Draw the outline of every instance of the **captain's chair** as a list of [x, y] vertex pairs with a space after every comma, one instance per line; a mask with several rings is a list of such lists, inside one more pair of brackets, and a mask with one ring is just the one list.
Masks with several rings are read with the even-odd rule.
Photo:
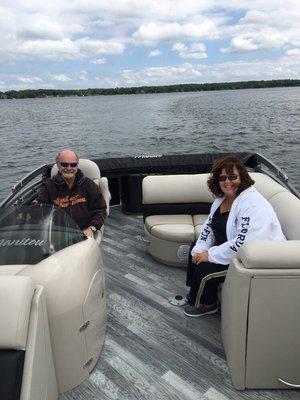
[[[101, 192], [106, 204], [107, 215], [109, 215], [109, 206], [111, 195], [108, 186], [108, 181], [106, 177], [101, 177], [101, 174], [99, 168], [96, 163], [88, 159], [79, 159], [79, 168], [83, 173], [87, 177], [94, 181], [99, 188], [100, 192]], [[97, 232], [94, 236], [95, 240], [100, 243], [103, 234], [104, 226], [102, 226], [101, 230]], [[51, 178], [58, 173], [58, 169], [56, 164], [54, 164], [51, 170]]]

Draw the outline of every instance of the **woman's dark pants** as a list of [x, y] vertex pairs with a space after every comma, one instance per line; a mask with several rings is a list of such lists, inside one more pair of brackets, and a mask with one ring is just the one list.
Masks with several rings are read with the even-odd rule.
[[[204, 277], [212, 273], [216, 272], [225, 271], [228, 269], [228, 265], [217, 264], [208, 262], [204, 262], [197, 265], [193, 263], [190, 249], [187, 271], [186, 285], [190, 287], [190, 291], [188, 297], [188, 304], [194, 306], [199, 288], [201, 282]], [[218, 287], [219, 283], [224, 282], [226, 276], [209, 279], [206, 283], [203, 290], [199, 304], [210, 305], [214, 304], [218, 302]], [[191, 249], [194, 247], [195, 243], [192, 243]]]

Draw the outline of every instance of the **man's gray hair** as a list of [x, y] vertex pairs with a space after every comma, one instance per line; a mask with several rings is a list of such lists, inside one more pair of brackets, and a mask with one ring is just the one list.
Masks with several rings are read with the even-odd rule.
[[61, 150], [58, 154], [57, 153], [56, 160], [55, 159], [56, 163], [59, 162], [60, 158], [62, 153], [66, 151], [70, 151], [74, 153], [77, 160], [78, 161], [79, 161], [79, 157], [75, 151], [67, 149], [63, 149], [65, 150]]

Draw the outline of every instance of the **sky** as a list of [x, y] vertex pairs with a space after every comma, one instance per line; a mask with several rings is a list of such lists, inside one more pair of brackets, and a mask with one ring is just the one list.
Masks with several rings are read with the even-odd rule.
[[300, 79], [300, 0], [294, 0], [142, 0], [0, 0], [0, 91], [45, 88], [70, 89], [120, 87], [254, 80], [285, 79]]

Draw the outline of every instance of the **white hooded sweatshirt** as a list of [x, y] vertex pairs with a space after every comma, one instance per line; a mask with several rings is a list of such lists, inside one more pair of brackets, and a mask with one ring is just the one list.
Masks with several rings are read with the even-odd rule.
[[213, 215], [225, 198], [225, 196], [216, 198], [211, 207], [210, 213], [201, 230], [198, 240], [192, 250], [192, 255], [207, 251], [209, 262], [226, 265], [230, 264], [231, 259], [235, 256], [238, 250], [244, 243], [259, 240], [277, 240], [281, 241], [286, 240], [275, 212], [269, 202], [252, 186], [243, 191], [234, 201], [230, 210], [226, 226], [227, 242], [215, 247], [214, 244], [215, 240], [211, 225]]

